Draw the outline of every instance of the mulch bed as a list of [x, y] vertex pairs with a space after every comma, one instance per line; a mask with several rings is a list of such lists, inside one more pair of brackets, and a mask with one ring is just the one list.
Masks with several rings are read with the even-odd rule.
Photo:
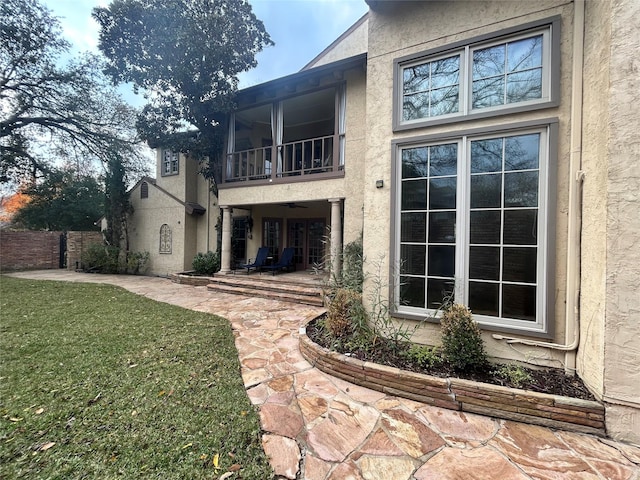
[[382, 338], [377, 339], [375, 346], [364, 346], [359, 348], [346, 350], [343, 346], [346, 342], [333, 340], [330, 334], [324, 330], [321, 319], [316, 319], [307, 325], [306, 331], [309, 338], [320, 346], [345, 354], [357, 359], [390, 366], [414, 372], [426, 374], [441, 378], [452, 377], [544, 393], [588, 400], [596, 400], [579, 377], [566, 375], [563, 370], [554, 368], [526, 369], [532, 380], [520, 385], [515, 385], [507, 379], [492, 373], [500, 365], [491, 365], [487, 368], [479, 371], [463, 372], [456, 371], [446, 363], [432, 368], [426, 369], [417, 364], [406, 354], [412, 345], [408, 343], [396, 343]]

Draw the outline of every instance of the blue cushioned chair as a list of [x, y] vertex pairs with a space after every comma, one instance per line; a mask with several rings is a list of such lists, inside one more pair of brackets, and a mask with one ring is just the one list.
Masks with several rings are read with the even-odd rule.
[[282, 255], [277, 263], [271, 265], [267, 265], [261, 268], [265, 270], [270, 270], [274, 276], [277, 271], [291, 268], [295, 270], [295, 266], [293, 262], [294, 258], [294, 247], [288, 247], [283, 249]]
[[239, 267], [247, 269], [247, 274], [249, 274], [252, 269], [258, 271], [264, 268], [268, 255], [269, 250], [268, 247], [260, 247], [257, 252], [256, 256], [255, 261], [245, 264], [240, 264]]

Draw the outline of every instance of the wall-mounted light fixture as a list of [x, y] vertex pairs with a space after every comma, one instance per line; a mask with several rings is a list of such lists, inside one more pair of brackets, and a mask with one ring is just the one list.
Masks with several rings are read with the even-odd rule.
[[382, 180], [376, 180], [375, 186], [379, 189], [384, 187], [384, 181]]

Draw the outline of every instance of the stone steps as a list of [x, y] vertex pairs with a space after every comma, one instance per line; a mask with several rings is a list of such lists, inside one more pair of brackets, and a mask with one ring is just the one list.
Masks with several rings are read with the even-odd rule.
[[318, 285], [282, 280], [280, 276], [277, 280], [269, 275], [250, 276], [230, 275], [218, 275], [213, 278], [207, 286], [208, 290], [247, 296], [266, 298], [288, 302], [316, 306], [323, 306], [323, 301], [322, 288]]

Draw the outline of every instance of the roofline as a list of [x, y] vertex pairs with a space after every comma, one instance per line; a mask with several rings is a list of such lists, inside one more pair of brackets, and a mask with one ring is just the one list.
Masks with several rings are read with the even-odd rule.
[[304, 71], [309, 69], [311, 65], [319, 59], [350, 34], [366, 21], [369, 15], [369, 10], [365, 14], [352, 25], [343, 33], [329, 45], [304, 66], [299, 71]]
[[304, 70], [266, 82], [240, 90], [236, 93], [241, 96], [259, 92], [267, 89], [280, 87], [291, 82], [300, 80], [319, 75], [336, 70], [353, 68], [366, 63], [367, 56], [366, 52], [358, 55], [339, 60], [335, 62]]

